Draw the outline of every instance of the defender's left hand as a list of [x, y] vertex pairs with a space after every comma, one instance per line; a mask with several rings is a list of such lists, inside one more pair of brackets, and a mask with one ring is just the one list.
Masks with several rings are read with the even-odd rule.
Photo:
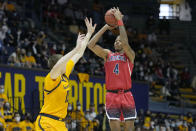
[[85, 22], [88, 32], [88, 33], [93, 34], [94, 30], [95, 32], [96, 24], [93, 25], [92, 23], [92, 19], [90, 17], [90, 21], [88, 18], [85, 18]]

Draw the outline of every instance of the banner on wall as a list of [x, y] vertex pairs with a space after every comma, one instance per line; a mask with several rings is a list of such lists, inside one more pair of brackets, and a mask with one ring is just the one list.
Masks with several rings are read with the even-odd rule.
[[[44, 79], [48, 72], [48, 71], [44, 70], [26, 69], [22, 68], [10, 67], [6, 67], [0, 66], [0, 85], [4, 84], [5, 88], [5, 94], [7, 94], [10, 103], [12, 108], [12, 111], [30, 112], [35, 115], [39, 113], [40, 107], [42, 107], [43, 103], [43, 95]], [[94, 103], [95, 105], [95, 109], [97, 112], [97, 108], [99, 104], [105, 103], [105, 96], [106, 92], [105, 87], [105, 81], [104, 77], [98, 77], [90, 76], [89, 81], [90, 82], [79, 82], [78, 76], [76, 75], [70, 75], [70, 83], [71, 89], [69, 92], [69, 103], [73, 104], [74, 109], [76, 109], [77, 101], [80, 101], [83, 110], [89, 109], [90, 103]], [[137, 110], [142, 109], [147, 110], [148, 108], [148, 84], [139, 82], [133, 82], [132, 88], [131, 90], [133, 94], [135, 101]]]

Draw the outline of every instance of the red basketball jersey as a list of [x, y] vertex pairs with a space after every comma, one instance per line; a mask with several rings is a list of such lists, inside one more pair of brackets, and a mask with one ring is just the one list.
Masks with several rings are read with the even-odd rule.
[[104, 65], [105, 67], [105, 72], [106, 74], [105, 78], [106, 84], [106, 89], [109, 90], [113, 90], [122, 89], [126, 90], [131, 88], [132, 86], [131, 76], [133, 68], [133, 64], [128, 58], [126, 55], [127, 54], [115, 53], [110, 52], [108, 55], [107, 59]]

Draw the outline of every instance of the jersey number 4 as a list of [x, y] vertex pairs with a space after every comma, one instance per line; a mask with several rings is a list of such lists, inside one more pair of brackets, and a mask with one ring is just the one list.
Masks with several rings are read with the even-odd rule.
[[114, 72], [117, 76], [119, 73], [119, 64], [117, 63], [114, 68], [113, 70], [113, 74]]

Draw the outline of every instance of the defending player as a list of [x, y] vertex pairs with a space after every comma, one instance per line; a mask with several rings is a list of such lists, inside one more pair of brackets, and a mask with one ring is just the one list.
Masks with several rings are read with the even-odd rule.
[[120, 31], [120, 35], [116, 38], [114, 45], [115, 51], [115, 53], [114, 53], [107, 49], [103, 49], [103, 48], [96, 44], [100, 38], [106, 30], [111, 29], [111, 27], [106, 24], [102, 29], [101, 28], [90, 41], [88, 45], [88, 48], [92, 50], [95, 54], [104, 59], [105, 62], [104, 67], [105, 65], [105, 69], [106, 77], [105, 75], [107, 93], [106, 94], [106, 114], [110, 121], [110, 127], [112, 131], [120, 131], [120, 120], [125, 120], [125, 131], [129, 131], [133, 129], [134, 129], [134, 120], [136, 117], [136, 112], [134, 99], [130, 90], [132, 86], [131, 76], [134, 64], [135, 54], [128, 42], [128, 40], [125, 28], [123, 24], [122, 18], [123, 16], [119, 10], [118, 8], [113, 8], [113, 13], [115, 17], [118, 21], [118, 26]]
[[90, 22], [86, 17], [85, 22], [88, 31], [86, 35], [86, 36], [83, 34], [79, 34], [77, 40], [77, 44], [75, 48], [67, 54], [65, 56], [57, 55], [52, 56], [49, 60], [49, 66], [53, 68], [51, 70], [48, 74], [45, 79], [44, 92], [44, 104], [37, 118], [36, 123], [36, 131], [67, 131], [67, 129], [65, 123], [65, 118], [67, 114], [67, 110], [68, 104], [67, 99], [69, 88], [69, 76], [74, 66], [81, 57], [82, 57], [85, 50], [88, 42], [91, 36], [95, 29], [96, 25], [92, 26], [92, 19], [90, 19]]

